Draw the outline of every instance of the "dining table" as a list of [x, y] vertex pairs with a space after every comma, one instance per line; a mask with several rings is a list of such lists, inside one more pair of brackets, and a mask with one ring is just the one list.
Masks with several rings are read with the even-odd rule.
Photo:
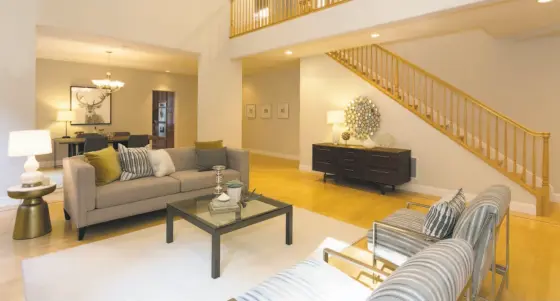
[[[84, 145], [86, 138], [69, 137], [71, 138], [56, 138], [52, 139], [53, 141], [53, 167], [55, 168], [60, 165], [57, 165], [57, 145], [68, 145], [68, 157], [76, 156], [78, 154], [77, 150], [80, 145]], [[107, 136], [108, 144], [117, 143], [121, 142], [125, 143], [129, 141], [130, 136]], [[149, 139], [152, 140], [155, 138], [149, 134]]]

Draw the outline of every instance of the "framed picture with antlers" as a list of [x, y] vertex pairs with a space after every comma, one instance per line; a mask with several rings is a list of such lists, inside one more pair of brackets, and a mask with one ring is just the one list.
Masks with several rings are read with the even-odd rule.
[[70, 89], [70, 110], [75, 112], [76, 116], [75, 120], [71, 122], [71, 125], [109, 125], [112, 121], [112, 94], [106, 90], [93, 87], [71, 86]]

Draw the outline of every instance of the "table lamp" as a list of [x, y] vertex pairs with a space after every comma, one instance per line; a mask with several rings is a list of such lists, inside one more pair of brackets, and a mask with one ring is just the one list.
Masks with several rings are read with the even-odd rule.
[[339, 125], [345, 122], [344, 111], [338, 110], [336, 111], [328, 111], [327, 114], [327, 124], [331, 124], [332, 126], [333, 143], [338, 144], [339, 142], [342, 129]]
[[34, 155], [49, 154], [52, 152], [52, 147], [50, 133], [48, 130], [27, 130], [25, 131], [18, 131], [10, 132], [9, 137], [8, 156], [13, 157], [18, 157], [27, 156], [27, 160], [24, 165], [25, 172], [20, 177], [23, 188], [41, 186], [43, 181], [43, 174], [38, 170], [39, 164]]
[[64, 122], [65, 122], [65, 136], [61, 137], [64, 138], [70, 138], [68, 135], [67, 131], [68, 127], [68, 123], [75, 120], [76, 116], [75, 112], [73, 111], [58, 111], [57, 116], [57, 121]]

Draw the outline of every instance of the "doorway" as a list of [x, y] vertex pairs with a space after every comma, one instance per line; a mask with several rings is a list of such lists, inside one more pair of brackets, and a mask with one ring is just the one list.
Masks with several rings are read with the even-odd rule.
[[152, 119], [152, 134], [154, 137], [152, 147], [153, 149], [174, 148], [174, 104], [175, 92], [167, 91], [153, 91], [152, 96], [152, 105], [153, 110]]

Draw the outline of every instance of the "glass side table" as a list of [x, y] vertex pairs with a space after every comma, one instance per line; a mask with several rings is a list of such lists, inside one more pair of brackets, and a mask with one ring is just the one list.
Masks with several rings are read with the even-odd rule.
[[18, 240], [24, 240], [39, 237], [50, 233], [52, 229], [49, 212], [48, 205], [43, 199], [42, 197], [55, 191], [56, 187], [56, 183], [50, 185], [24, 188], [19, 185], [8, 188], [8, 196], [15, 199], [23, 199], [23, 203], [18, 206], [13, 235], [13, 239]]

